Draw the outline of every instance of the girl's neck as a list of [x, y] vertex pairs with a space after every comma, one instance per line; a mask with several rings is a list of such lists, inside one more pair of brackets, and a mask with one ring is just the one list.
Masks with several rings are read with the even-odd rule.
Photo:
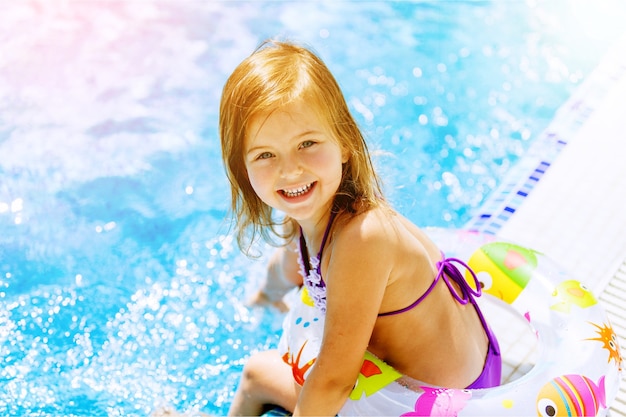
[[330, 209], [326, 214], [316, 221], [306, 222], [298, 222], [301, 228], [308, 250], [311, 255], [316, 255], [320, 248], [326, 228], [331, 218]]

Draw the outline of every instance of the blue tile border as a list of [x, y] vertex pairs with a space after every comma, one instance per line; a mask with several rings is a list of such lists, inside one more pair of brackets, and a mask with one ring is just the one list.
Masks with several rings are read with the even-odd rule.
[[626, 40], [625, 36], [605, 57], [598, 66], [559, 109], [551, 123], [504, 179], [500, 185], [476, 212], [472, 219], [465, 225], [465, 229], [495, 235], [509, 219], [513, 216], [550, 168], [560, 153], [574, 137], [576, 133], [594, 112], [614, 83], [626, 76], [626, 55], [622, 53]]

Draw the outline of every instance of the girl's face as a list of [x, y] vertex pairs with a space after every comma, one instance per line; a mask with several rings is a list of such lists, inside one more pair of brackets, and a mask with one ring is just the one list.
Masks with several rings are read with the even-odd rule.
[[249, 178], [253, 189], [263, 202], [293, 218], [303, 226], [307, 223], [313, 226], [320, 224], [328, 214], [342, 178], [342, 163], [347, 162], [348, 156], [330, 133], [326, 123], [301, 99], [283, 107], [269, 114], [262, 114], [252, 119], [247, 132], [244, 150], [244, 158]]

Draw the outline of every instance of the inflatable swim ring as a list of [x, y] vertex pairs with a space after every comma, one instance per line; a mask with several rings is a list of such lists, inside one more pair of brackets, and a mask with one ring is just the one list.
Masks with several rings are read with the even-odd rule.
[[[423, 386], [419, 392], [408, 389], [396, 382], [400, 374], [373, 355], [366, 353], [360, 375], [350, 396], [338, 415], [435, 416], [584, 416], [607, 415], [609, 406], [617, 394], [622, 366], [619, 344], [605, 311], [584, 284], [540, 252], [511, 243], [496, 240], [494, 236], [448, 229], [426, 229], [430, 236], [448, 256], [465, 260], [477, 275], [483, 292], [478, 302], [503, 346], [503, 325], [488, 314], [494, 310], [506, 311], [524, 323], [536, 349], [536, 359], [524, 375], [493, 388], [473, 390]], [[314, 307], [304, 288], [300, 289], [298, 298], [284, 320], [284, 332], [279, 345], [284, 360], [293, 367], [294, 378], [302, 384], [315, 361], [321, 340], [324, 318]], [[507, 362], [507, 351], [503, 349], [503, 362]], [[518, 363], [521, 358], [511, 358]]]

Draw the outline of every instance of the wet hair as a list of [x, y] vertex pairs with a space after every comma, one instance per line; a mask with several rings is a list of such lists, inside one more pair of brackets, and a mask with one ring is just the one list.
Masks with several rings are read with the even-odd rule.
[[231, 207], [237, 227], [237, 240], [240, 248], [249, 248], [259, 234], [266, 242], [275, 243], [272, 237], [292, 239], [298, 229], [291, 218], [277, 219], [273, 209], [264, 203], [255, 193], [249, 179], [244, 158], [246, 138], [250, 124], [256, 116], [268, 114], [292, 102], [304, 99], [328, 126], [333, 137], [349, 156], [347, 162], [343, 164], [342, 179], [333, 203], [333, 211], [340, 213], [360, 213], [384, 203], [380, 183], [372, 164], [365, 140], [347, 105], [338, 83], [322, 60], [308, 48], [289, 42], [270, 40], [263, 43], [236, 67], [224, 86], [220, 105], [219, 130], [226, 173], [231, 185]]

